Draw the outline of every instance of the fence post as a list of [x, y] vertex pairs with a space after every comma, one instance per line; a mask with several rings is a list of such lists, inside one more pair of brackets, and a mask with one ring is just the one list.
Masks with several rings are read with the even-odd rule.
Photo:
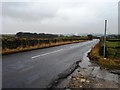
[[105, 26], [104, 39], [104, 49], [103, 47], [104, 51], [103, 49], [103, 55], [105, 59], [106, 55], [106, 30], [107, 24], [107, 20], [105, 20]]

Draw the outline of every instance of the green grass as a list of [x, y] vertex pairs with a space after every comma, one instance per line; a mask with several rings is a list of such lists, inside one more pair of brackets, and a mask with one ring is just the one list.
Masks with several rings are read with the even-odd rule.
[[116, 42], [106, 41], [106, 46], [109, 47], [118, 47], [120, 43], [118, 42]]
[[106, 44], [107, 48], [108, 46], [107, 51], [107, 57], [110, 58], [114, 59], [115, 58], [120, 58], [120, 53], [119, 48], [115, 48], [118, 47], [119, 47], [120, 43], [119, 45], [119, 42], [115, 42], [107, 41]]

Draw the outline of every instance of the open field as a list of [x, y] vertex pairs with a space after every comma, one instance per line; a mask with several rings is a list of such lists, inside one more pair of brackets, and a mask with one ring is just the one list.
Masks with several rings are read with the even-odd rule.
[[106, 42], [107, 50], [107, 57], [110, 58], [115, 59], [113, 58], [119, 59], [120, 57], [120, 50], [119, 41], [115, 42], [109, 41]]
[[107, 48], [108, 47], [118, 47], [119, 46], [119, 42], [117, 41], [118, 42], [106, 41]]

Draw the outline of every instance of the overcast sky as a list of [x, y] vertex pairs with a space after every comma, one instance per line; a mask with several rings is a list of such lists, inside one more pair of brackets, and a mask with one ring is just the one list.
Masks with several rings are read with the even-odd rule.
[[87, 33], [99, 33], [103, 34], [104, 30], [104, 20], [107, 19], [108, 21], [107, 33], [110, 34], [114, 33], [118, 33], [118, 1], [120, 0], [39, 0], [39, 2], [35, 0], [32, 1], [34, 2], [29, 2], [28, 1], [26, 2], [2, 2], [2, 33], [15, 33], [20, 31], [23, 32], [27, 32], [46, 33], [59, 33], [68, 34]]

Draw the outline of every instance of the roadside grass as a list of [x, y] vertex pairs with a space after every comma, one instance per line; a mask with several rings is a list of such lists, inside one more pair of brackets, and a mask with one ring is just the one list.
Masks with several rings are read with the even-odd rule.
[[[115, 59], [113, 58], [119, 59], [120, 57], [120, 53], [119, 42], [114, 42], [108, 41], [106, 42], [107, 50], [107, 54], [108, 58], [110, 58]], [[118, 47], [118, 48], [117, 49], [117, 47]]]
[[99, 55], [100, 45], [100, 43], [99, 43], [94, 47], [93, 47], [91, 51], [88, 56], [89, 56], [90, 59], [98, 64], [102, 67], [108, 69], [120, 69], [120, 58], [118, 59], [108, 58], [104, 59], [104, 57]]
[[78, 36], [80, 37], [72, 36], [60, 36], [52, 37], [52, 34], [48, 36], [44, 35], [38, 38], [34, 38], [30, 37], [31, 38], [26, 37], [28, 38], [22, 37], [18, 37], [14, 34], [1, 34], [0, 37], [1, 35], [0, 39], [2, 43], [1, 44], [0, 54], [4, 55], [6, 54], [10, 54], [19, 52], [28, 51], [36, 49], [40, 49], [45, 48], [56, 46], [62, 45], [75, 43], [80, 42], [86, 41], [89, 40], [88, 36]]
[[87, 41], [85, 40], [76, 40], [74, 41], [69, 41], [63, 42], [51, 43], [47, 44], [43, 43], [44, 44], [38, 44], [33, 46], [19, 47], [15, 48], [17, 49], [10, 49], [6, 48], [0, 51], [0, 53], [4, 54], [3, 55], [15, 53], [19, 52], [28, 51], [32, 50], [45, 48], [57, 46], [69, 44], [81, 42]]
[[119, 42], [106, 41], [106, 46], [109, 47], [118, 47], [119, 46]]

